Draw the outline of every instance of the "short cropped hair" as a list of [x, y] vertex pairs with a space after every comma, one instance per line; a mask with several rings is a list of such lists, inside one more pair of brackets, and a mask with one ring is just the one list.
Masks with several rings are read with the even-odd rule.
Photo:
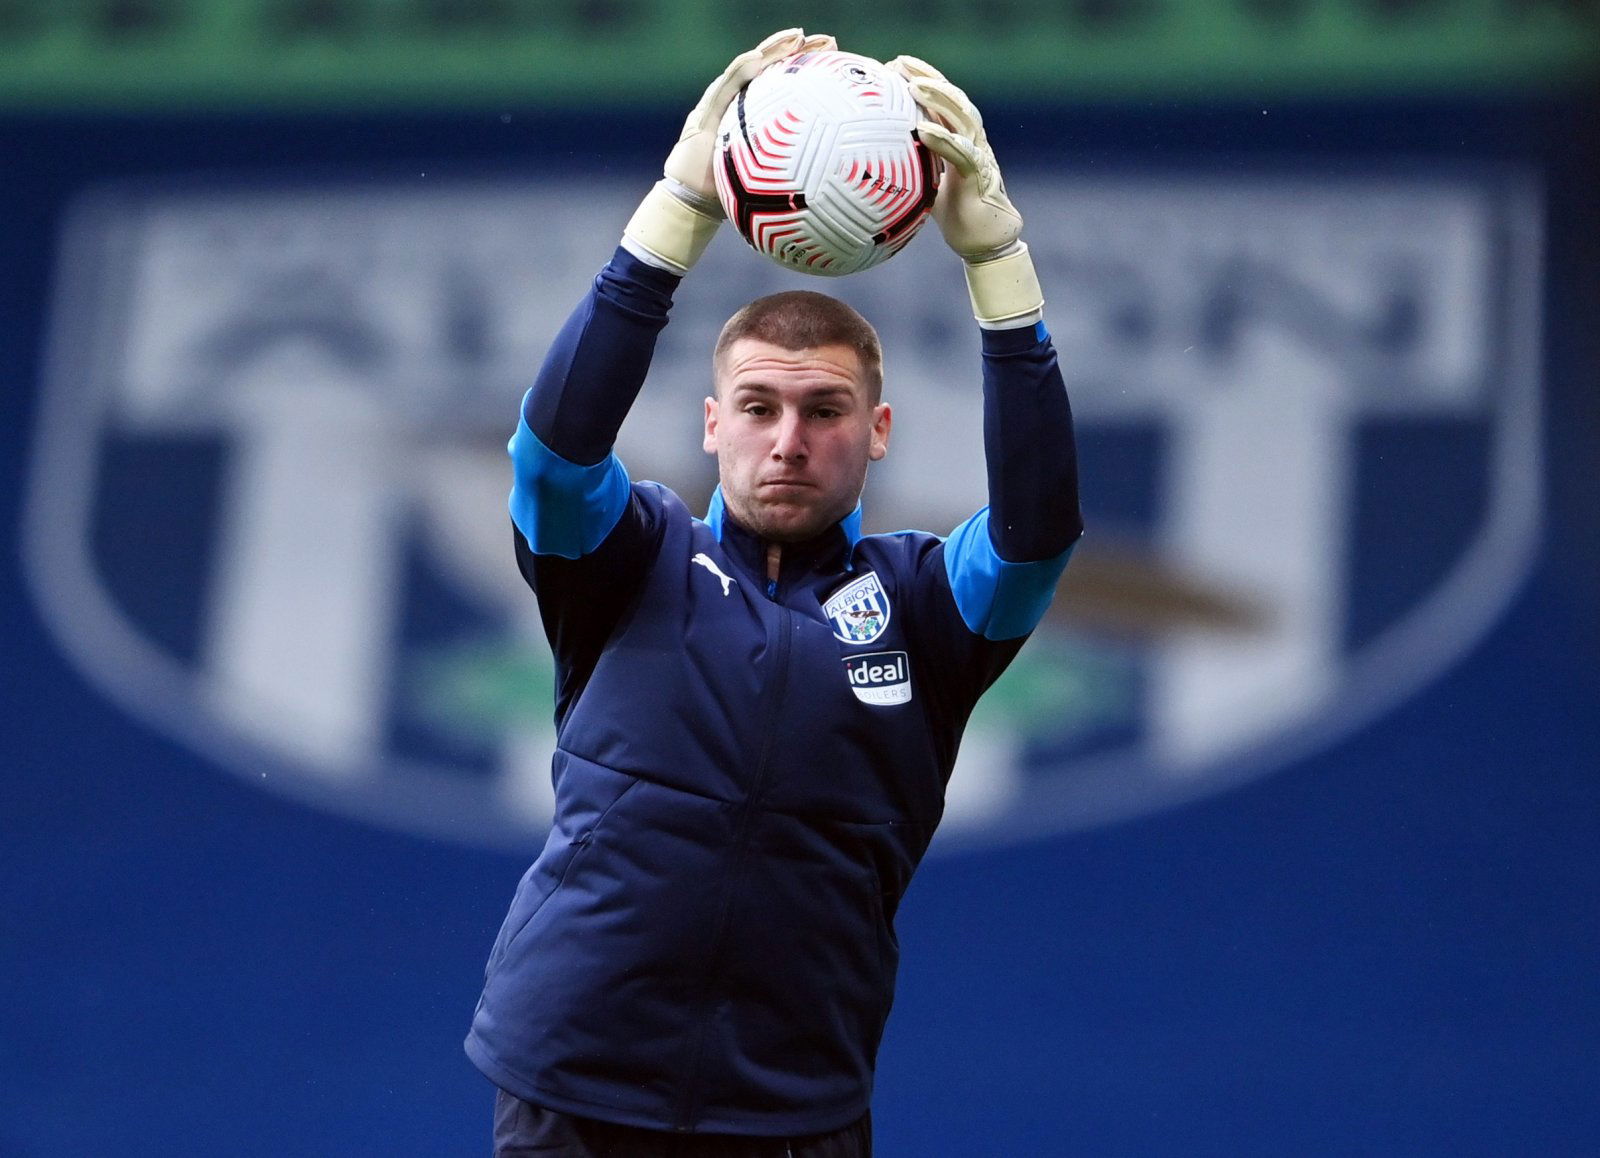
[[790, 290], [758, 298], [736, 312], [725, 324], [717, 340], [713, 355], [714, 375], [719, 375], [724, 355], [733, 342], [749, 337], [793, 352], [832, 345], [847, 346], [855, 351], [860, 363], [869, 404], [876, 406], [881, 400], [883, 377], [881, 344], [876, 329], [848, 304], [824, 294], [807, 290]]

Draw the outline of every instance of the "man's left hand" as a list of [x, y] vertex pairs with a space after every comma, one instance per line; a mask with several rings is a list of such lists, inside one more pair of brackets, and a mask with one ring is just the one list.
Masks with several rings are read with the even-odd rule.
[[1042, 316], [1043, 297], [1027, 247], [1020, 239], [1023, 219], [1010, 200], [979, 111], [965, 93], [926, 62], [904, 54], [890, 61], [888, 66], [906, 78], [919, 105], [928, 116], [917, 129], [921, 142], [947, 163], [932, 213], [948, 245], [963, 259], [975, 318], [986, 328], [1009, 328], [1037, 322]]

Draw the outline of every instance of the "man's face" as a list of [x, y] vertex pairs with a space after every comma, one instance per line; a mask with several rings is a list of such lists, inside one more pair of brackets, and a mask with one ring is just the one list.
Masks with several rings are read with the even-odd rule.
[[705, 451], [716, 454], [725, 505], [737, 521], [766, 540], [799, 541], [813, 537], [849, 513], [858, 502], [869, 464], [886, 454], [892, 413], [886, 404], [870, 404], [858, 354], [848, 346], [827, 346], [795, 352], [750, 337], [731, 343], [717, 368], [717, 396], [705, 400]]

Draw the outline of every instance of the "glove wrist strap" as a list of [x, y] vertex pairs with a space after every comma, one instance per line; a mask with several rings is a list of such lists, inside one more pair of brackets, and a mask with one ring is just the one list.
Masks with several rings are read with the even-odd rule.
[[651, 188], [625, 227], [622, 245], [631, 253], [646, 263], [682, 276], [697, 262], [716, 232], [721, 220], [688, 203], [675, 192], [682, 184], [664, 177]]
[[965, 273], [975, 318], [984, 329], [1013, 328], [1042, 320], [1043, 294], [1027, 246], [1019, 242], [1015, 250], [998, 258], [964, 263]]

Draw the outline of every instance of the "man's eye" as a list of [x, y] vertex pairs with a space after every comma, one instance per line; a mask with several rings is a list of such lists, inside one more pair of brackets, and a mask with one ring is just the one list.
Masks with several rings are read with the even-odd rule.
[[744, 412], [753, 416], [760, 417], [767, 416], [770, 412], [770, 408], [763, 404], [759, 403], [752, 403], [745, 406]]
[[825, 408], [820, 408], [813, 412], [815, 417], [823, 419], [830, 419], [839, 417], [842, 412], [834, 408]]

